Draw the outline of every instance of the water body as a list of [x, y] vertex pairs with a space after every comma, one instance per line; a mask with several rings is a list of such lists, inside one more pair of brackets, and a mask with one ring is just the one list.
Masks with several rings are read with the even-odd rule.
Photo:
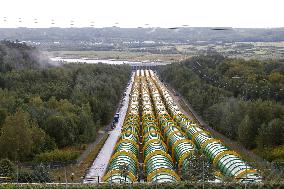
[[53, 61], [63, 63], [80, 63], [95, 64], [99, 63], [110, 64], [123, 65], [121, 64], [139, 65], [146, 65], [144, 66], [153, 65], [163, 65], [170, 64], [170, 62], [160, 62], [142, 61], [133, 61], [123, 60], [105, 59], [92, 59], [80, 58], [76, 59], [72, 58], [52, 57], [54, 58], [49, 58]]

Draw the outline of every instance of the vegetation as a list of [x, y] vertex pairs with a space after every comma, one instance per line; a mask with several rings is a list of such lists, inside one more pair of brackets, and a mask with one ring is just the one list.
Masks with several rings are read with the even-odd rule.
[[[210, 126], [230, 138], [238, 141], [249, 149], [253, 149], [267, 159], [276, 161], [283, 160], [284, 128], [284, 79], [284, 64], [282, 60], [264, 62], [253, 60], [245, 61], [241, 59], [233, 59], [225, 58], [219, 55], [211, 54], [211, 55], [195, 57], [184, 62], [169, 65], [160, 68], [159, 72], [162, 78], [181, 93], [185, 98], [192, 105], [194, 110], [198, 112]], [[269, 153], [274, 149], [278, 149], [273, 153]]]
[[0, 177], [8, 177], [13, 178], [15, 171], [15, 167], [14, 165], [10, 160], [6, 159], [1, 159], [0, 162]]
[[[53, 170], [52, 174], [55, 182], [62, 182], [65, 177], [68, 182], [82, 182], [82, 178], [85, 176], [86, 172], [88, 169], [92, 164], [94, 160], [97, 156], [108, 138], [109, 134], [107, 132], [101, 139], [94, 147], [85, 159], [77, 165], [70, 164], [70, 165], [63, 167], [65, 168], [58, 169]], [[70, 174], [71, 173], [75, 174], [72, 177], [71, 179]], [[67, 178], [66, 176], [66, 172], [68, 173]]]
[[[0, 158], [7, 158], [11, 160], [24, 161], [29, 161], [33, 160], [42, 161], [68, 161], [74, 159], [78, 154], [77, 150], [72, 152], [67, 147], [74, 146], [78, 146], [95, 140], [96, 134], [100, 127], [109, 123], [111, 120], [130, 75], [130, 66], [124, 66], [107, 65], [99, 64], [95, 65], [75, 64], [71, 64], [58, 67], [53, 66], [38, 59], [32, 59], [33, 55], [37, 50], [24, 44], [4, 41], [0, 43], [0, 128], [1, 132], [0, 137]], [[18, 52], [16, 53], [6, 53], [12, 51]], [[58, 150], [63, 148], [68, 150]]]
[[73, 161], [77, 159], [80, 153], [79, 151], [69, 150], [59, 150], [58, 149], [48, 152], [46, 152], [39, 154], [35, 156], [35, 160], [38, 162], [50, 163], [53, 162], [68, 162]]

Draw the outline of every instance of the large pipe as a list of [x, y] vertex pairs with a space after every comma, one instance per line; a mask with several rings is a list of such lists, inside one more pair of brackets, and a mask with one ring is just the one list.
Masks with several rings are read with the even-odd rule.
[[195, 149], [194, 145], [190, 140], [185, 137], [184, 133], [178, 128], [176, 124], [169, 115], [162, 100], [162, 98], [159, 93], [158, 89], [155, 84], [152, 80], [150, 76], [148, 71], [146, 71], [146, 78], [151, 95], [154, 105], [158, 119], [158, 123], [161, 129], [162, 133], [167, 145], [170, 149], [169, 149], [173, 159], [174, 159], [178, 166], [178, 168], [184, 171], [187, 169], [186, 165], [188, 165], [191, 159], [194, 155]]
[[166, 145], [163, 141], [163, 138], [157, 123], [153, 109], [151, 99], [148, 88], [146, 80], [144, 71], [141, 71], [141, 87], [142, 109], [142, 116], [143, 144], [144, 144], [143, 148], [144, 164], [144, 168], [147, 178], [146, 177], [147, 182], [174, 182], [180, 180], [179, 176], [175, 173], [173, 161], [171, 157], [167, 152], [168, 150]]
[[151, 77], [155, 83], [163, 97], [163, 99], [166, 104], [167, 109], [170, 113], [174, 119], [190, 139], [195, 143], [199, 150], [207, 156], [211, 161], [224, 175], [229, 176], [234, 178], [240, 182], [259, 182], [262, 180], [261, 176], [257, 170], [253, 168], [240, 158], [240, 155], [224, 146], [222, 142], [214, 138], [206, 131], [195, 123], [188, 117], [181, 112], [168, 91], [162, 82], [158, 78], [152, 70], [150, 72]]

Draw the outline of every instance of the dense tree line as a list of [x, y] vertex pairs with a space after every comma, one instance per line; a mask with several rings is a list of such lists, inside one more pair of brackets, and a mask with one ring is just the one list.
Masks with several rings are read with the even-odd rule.
[[[130, 75], [130, 66], [122, 66], [98, 64], [97, 65], [75, 64], [64, 65], [60, 67], [42, 66], [42, 62], [35, 62], [31, 64], [30, 59], [27, 59], [21, 63], [22, 67], [20, 68], [11, 63], [0, 61], [0, 68], [8, 67], [4, 64], [13, 65], [7, 69], [1, 69], [0, 76], [0, 152], [0, 158], [7, 158], [21, 161], [34, 159], [36, 155], [46, 154], [50, 157], [50, 153], [54, 150], [56, 155], [61, 154], [55, 150], [89, 142], [94, 141], [98, 130], [102, 126], [108, 124], [111, 120]], [[16, 49], [21, 53], [27, 52], [33, 48], [22, 44], [14, 44], [9, 48]], [[16, 61], [18, 57], [10, 57]]]
[[161, 78], [176, 89], [190, 102], [193, 107], [211, 127], [226, 135], [230, 138], [238, 141], [248, 148], [254, 150], [269, 160], [284, 161], [284, 90], [284, 62], [281, 60], [277, 61], [263, 62], [252, 60], [247, 61], [239, 59], [229, 59], [216, 54], [211, 55], [195, 57], [184, 62], [168, 65], [164, 67], [160, 67], [159, 71]]
[[225, 89], [233, 93], [234, 97], [240, 96], [247, 100], [253, 100], [259, 98], [265, 100], [274, 100], [279, 102], [284, 103], [284, 60], [261, 62], [263, 61], [254, 60], [246, 61], [242, 59], [229, 59], [221, 56], [217, 54], [217, 55], [195, 57], [189, 60], [184, 63], [190, 68], [201, 78], [207, 83], [216, 87]]

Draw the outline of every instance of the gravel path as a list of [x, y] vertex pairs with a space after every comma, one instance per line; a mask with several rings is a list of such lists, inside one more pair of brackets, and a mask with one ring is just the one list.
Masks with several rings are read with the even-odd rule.
[[123, 101], [122, 102], [122, 106], [119, 111], [120, 116], [117, 125], [113, 130], [109, 132], [109, 136], [92, 165], [88, 171], [84, 180], [83, 179], [83, 183], [95, 183], [100, 182], [105, 173], [110, 159], [117, 141], [120, 135], [122, 126], [124, 122], [125, 116], [127, 112], [129, 100], [129, 95], [131, 91], [132, 86], [134, 79], [134, 75], [132, 75], [130, 83], [126, 90], [126, 96], [125, 96]]

